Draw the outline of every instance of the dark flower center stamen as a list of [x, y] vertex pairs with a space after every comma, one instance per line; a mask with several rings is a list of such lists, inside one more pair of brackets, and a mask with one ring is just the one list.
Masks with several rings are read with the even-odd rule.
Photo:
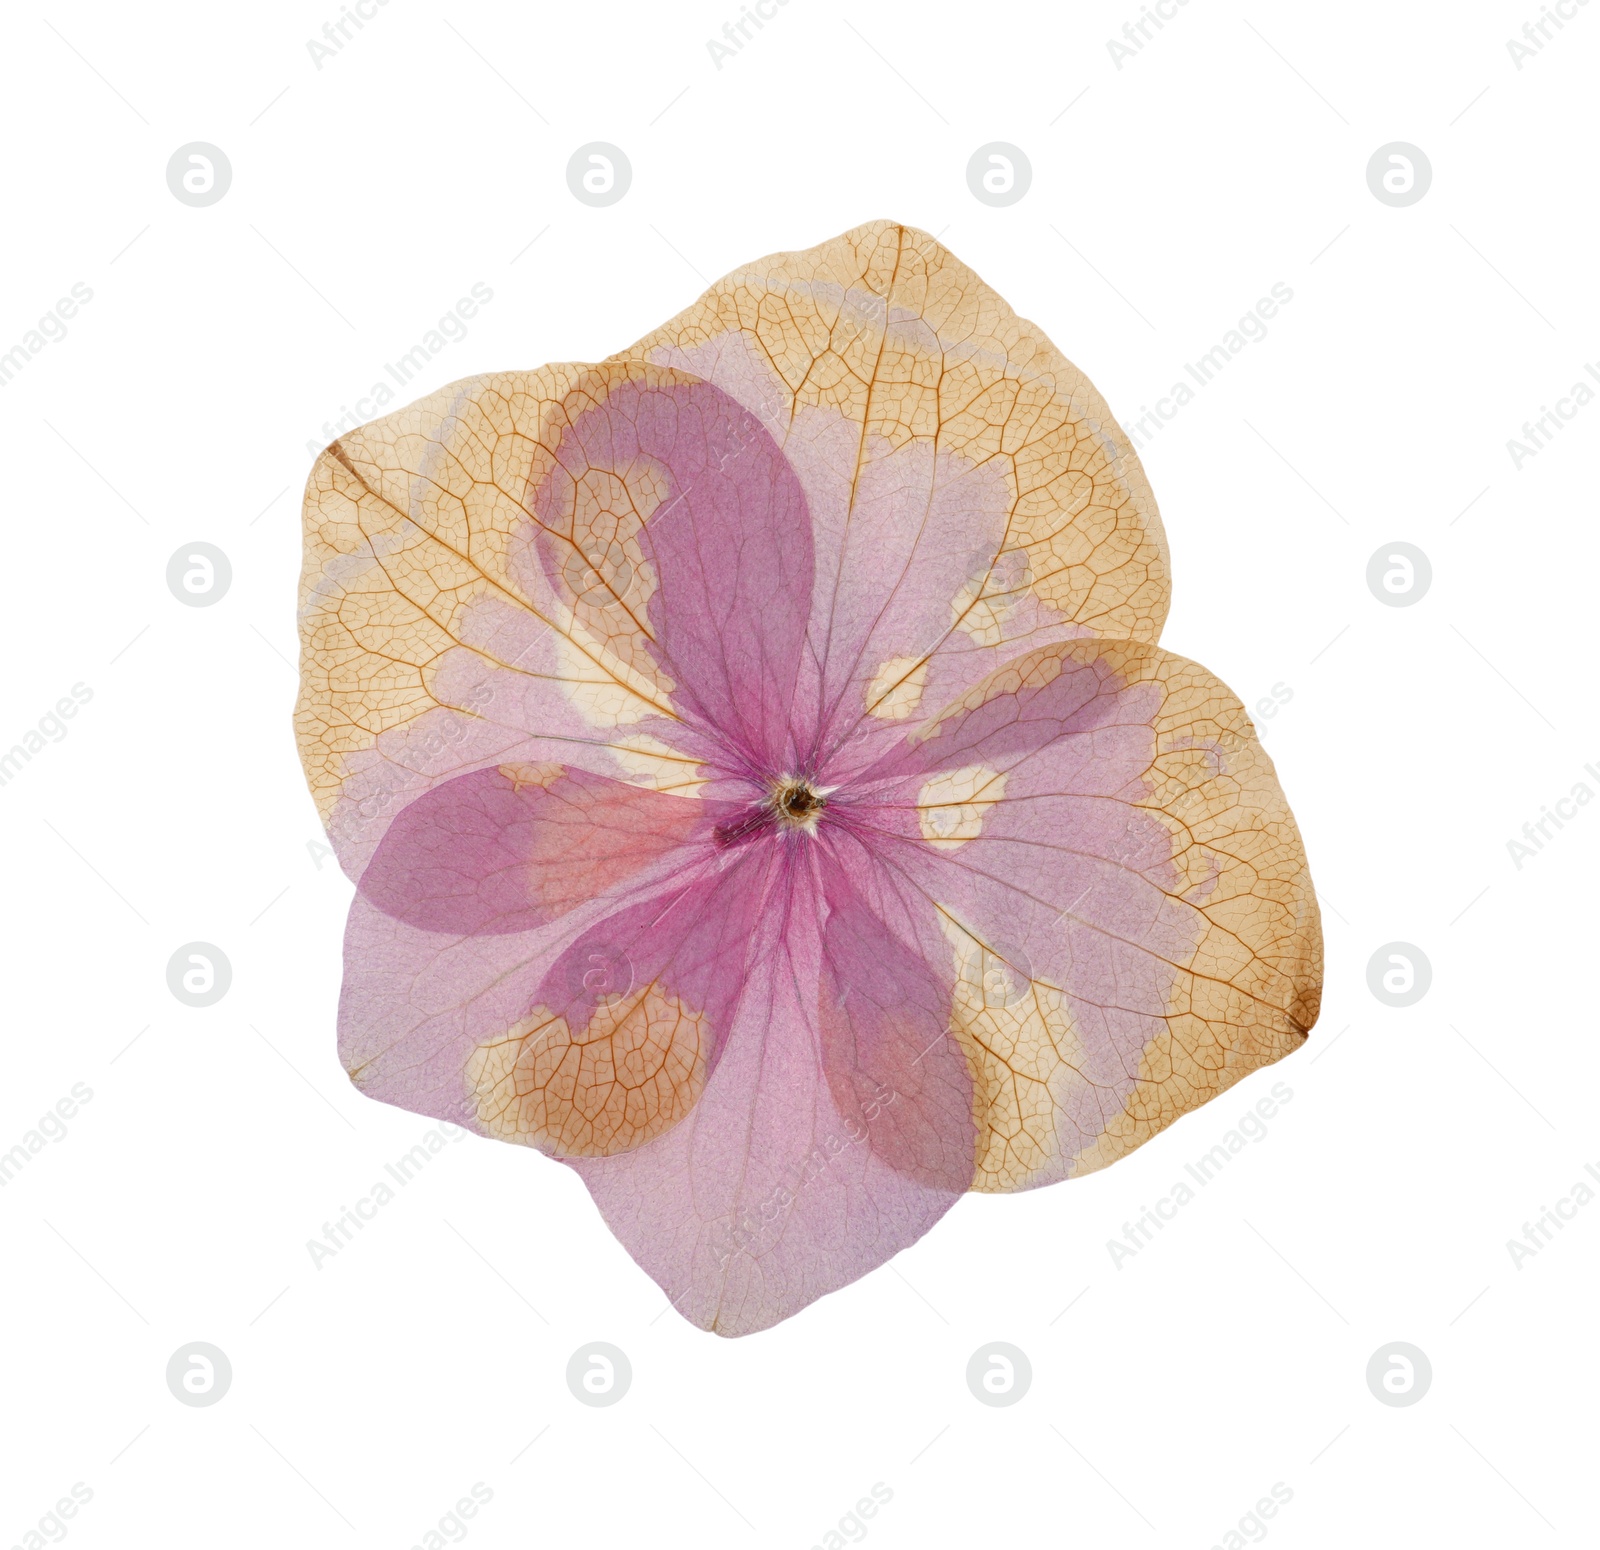
[[775, 794], [774, 805], [781, 817], [793, 823], [801, 823], [812, 818], [826, 805], [824, 797], [803, 781], [793, 780], [782, 783]]
[[746, 842], [767, 829], [800, 829], [808, 833], [815, 832], [818, 817], [827, 804], [825, 792], [796, 777], [785, 777], [773, 783], [771, 795], [766, 801], [752, 806], [736, 818], [716, 826], [713, 832], [715, 841], [719, 846], [728, 847]]

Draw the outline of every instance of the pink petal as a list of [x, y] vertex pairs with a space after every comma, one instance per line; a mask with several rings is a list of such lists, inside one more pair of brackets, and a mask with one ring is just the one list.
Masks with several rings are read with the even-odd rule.
[[[647, 649], [672, 680], [672, 708], [724, 743], [728, 763], [770, 772], [792, 759], [791, 714], [813, 581], [812, 528], [802, 488], [765, 428], [732, 398], [712, 385], [671, 373], [654, 373], [654, 381], [621, 380], [593, 407], [578, 416], [561, 441], [553, 468], [533, 497], [541, 528], [537, 543], [551, 574], [564, 575], [578, 554], [577, 585], [593, 603], [597, 628], [644, 635]], [[637, 544], [648, 570], [640, 577], [622, 556], [610, 561], [619, 571], [617, 582], [597, 588], [578, 506], [580, 484], [614, 501], [644, 485], [657, 502], [637, 534], [620, 527]], [[615, 550], [617, 535], [608, 521], [603, 532]]]
[[853, 897], [843, 878], [789, 867], [786, 908], [751, 922], [759, 935], [726, 1049], [697, 1106], [679, 1126], [631, 1153], [575, 1163], [613, 1230], [686, 1318], [723, 1335], [740, 1335], [767, 1327], [886, 1261], [925, 1233], [971, 1183], [974, 1147], [971, 1081], [964, 1057], [946, 1035], [948, 988]]
[[[345, 991], [340, 1006], [341, 1057], [354, 1082], [369, 1095], [557, 1155], [587, 1155], [628, 1148], [680, 1119], [698, 1096], [728, 1036], [750, 945], [748, 925], [765, 874], [755, 861], [721, 870], [709, 827], [714, 804], [681, 803], [706, 812], [697, 838], [662, 853], [661, 864], [639, 869], [608, 897], [589, 899], [541, 925], [517, 926], [544, 911], [514, 900], [488, 930], [448, 937], [358, 896], [347, 931]], [[539, 1062], [570, 1048], [574, 1052], [554, 1090]], [[444, 896], [440, 909], [456, 916], [479, 907], [473, 893], [464, 909], [457, 896]], [[644, 1119], [628, 1093], [648, 1088]]]
[[684, 845], [694, 832], [708, 833], [711, 822], [703, 805], [555, 764], [512, 764], [487, 768], [437, 786], [405, 807], [394, 819], [360, 879], [360, 893], [384, 913], [426, 931], [453, 934], [498, 934], [529, 931], [613, 890]]
[[814, 522], [817, 577], [808, 630], [808, 654], [821, 665], [819, 750], [828, 755], [852, 736], [862, 758], [891, 743], [910, 717], [936, 709], [1024, 650], [1089, 633], [1154, 641], [1167, 608], [1166, 547], [1150, 486], [1094, 385], [1031, 324], [926, 234], [875, 222], [808, 251], [770, 255], [721, 279], [688, 311], [623, 355], [691, 372], [730, 393], [769, 426], [805, 491]]
[[[937, 906], [951, 924], [952, 941], [981, 946], [987, 967], [1001, 974], [1000, 995], [956, 997], [952, 1024], [973, 1059], [987, 1136], [973, 1187], [1004, 1190], [1040, 1185], [1102, 1167], [1240, 1077], [1298, 1047], [1315, 1018], [1321, 966], [1317, 912], [1293, 819], [1238, 701], [1203, 669], [1153, 647], [1086, 640], [1041, 649], [1003, 670], [907, 740], [863, 778], [860, 813], [886, 869]], [[925, 823], [951, 774], [975, 769], [1003, 778], [1003, 793], [969, 820], [970, 837], [932, 846]]]

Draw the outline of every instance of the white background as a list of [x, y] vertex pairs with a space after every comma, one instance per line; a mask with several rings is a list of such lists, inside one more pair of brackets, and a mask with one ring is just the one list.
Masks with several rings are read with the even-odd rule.
[[[67, 1535], [80, 1546], [414, 1546], [476, 1481], [494, 1497], [467, 1526], [474, 1545], [817, 1546], [877, 1481], [894, 1496], [865, 1527], [870, 1544], [1217, 1545], [1276, 1481], [1294, 1492], [1266, 1536], [1287, 1546], [1592, 1544], [1599, 1201], [1517, 1269], [1505, 1243], [1600, 1161], [1592, 1003], [1596, 805], [1515, 868], [1506, 844], [1600, 762], [1591, 698], [1597, 405], [1518, 470], [1505, 444], [1597, 362], [1594, 94], [1600, 3], [1583, 8], [1519, 72], [1507, 49], [1536, 3], [1317, 6], [1192, 0], [1119, 71], [1106, 49], [1138, 4], [899, 6], [792, 0], [719, 71], [706, 48], [736, 5], [387, 4], [319, 70], [305, 45], [338, 10], [325, 4], [61, 6], [9, 13], [1, 129], [9, 153], [0, 350], [79, 281], [95, 298], [2, 389], [7, 590], [2, 747], [82, 682], [94, 698], [1, 792], [8, 954], [0, 1150], [81, 1081], [94, 1097], [0, 1193], [0, 1546], [18, 1543], [75, 1481], [94, 1491]], [[1326, 1009], [1308, 1045], [1097, 1176], [1015, 1198], [970, 1197], [894, 1263], [764, 1334], [727, 1342], [684, 1324], [608, 1233], [575, 1175], [531, 1153], [471, 1137], [451, 1146], [338, 1257], [314, 1269], [305, 1244], [430, 1128], [347, 1085], [333, 1043], [347, 883], [327, 859], [291, 741], [300, 491], [322, 432], [477, 281], [495, 298], [414, 385], [418, 394], [477, 371], [605, 356], [659, 324], [734, 265], [885, 216], [942, 239], [1088, 373], [1126, 425], [1278, 281], [1295, 299], [1143, 452], [1173, 547], [1174, 607], [1162, 643], [1213, 668], [1251, 705], [1282, 683], [1293, 697], [1263, 729], [1304, 833], [1328, 928]], [[1294, 1094], [1266, 1134], [1120, 1270], [1105, 1247], [1278, 1080]], [[591, 1339], [628, 1352], [634, 1386], [613, 1408], [585, 1409], [566, 1390], [567, 1357]], [[981, 1407], [964, 1384], [968, 1356], [993, 1339], [1029, 1353], [1034, 1385], [1013, 1408]], [[197, 938], [224, 948], [235, 980], [213, 1008], [185, 1008], [166, 989], [167, 958]], [[164, 582], [169, 555], [201, 539], [230, 556], [233, 587], [214, 608], [180, 607]], [[197, 1339], [229, 1354], [233, 1386], [213, 1408], [180, 1406], [165, 1386], [168, 1356]], [[1430, 556], [1433, 587], [1415, 607], [1383, 607], [1365, 585], [1368, 556], [1400, 539]], [[989, 209], [967, 191], [967, 158], [995, 139], [1024, 148], [1034, 180], [1020, 203]], [[224, 148], [234, 181], [220, 203], [190, 209], [167, 191], [167, 158], [196, 139]], [[1364, 1380], [1369, 1356], [1399, 1339], [1429, 1354], [1432, 1390], [1408, 1409], [1378, 1404]], [[1368, 191], [1368, 157], [1396, 139], [1424, 149], [1434, 182], [1419, 204], [1391, 209]], [[625, 148], [634, 185], [608, 210], [568, 194], [567, 158], [592, 139]], [[1368, 991], [1367, 959], [1395, 939], [1427, 953], [1433, 988], [1404, 1010]]]

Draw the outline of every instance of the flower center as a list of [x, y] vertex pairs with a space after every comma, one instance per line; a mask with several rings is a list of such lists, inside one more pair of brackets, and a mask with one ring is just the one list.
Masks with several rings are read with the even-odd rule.
[[814, 833], [819, 814], [826, 805], [825, 796], [805, 781], [794, 777], [786, 777], [776, 783], [771, 805], [781, 823]]
[[740, 816], [716, 826], [714, 837], [718, 846], [725, 847], [743, 844], [763, 833], [796, 830], [809, 834], [815, 833], [819, 816], [827, 805], [827, 797], [832, 788], [817, 788], [801, 777], [786, 776], [772, 780], [768, 799], [746, 809]]

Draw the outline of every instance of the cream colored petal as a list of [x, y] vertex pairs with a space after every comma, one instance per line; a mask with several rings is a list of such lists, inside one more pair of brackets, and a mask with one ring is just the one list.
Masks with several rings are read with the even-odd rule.
[[915, 657], [902, 656], [889, 659], [880, 666], [866, 692], [866, 703], [869, 714], [884, 720], [897, 721], [909, 718], [919, 707], [927, 675], [927, 661]]
[[954, 850], [982, 833], [984, 816], [1004, 795], [1007, 777], [989, 766], [978, 764], [938, 774], [924, 783], [919, 792], [917, 806], [919, 824], [924, 838], [937, 850]]
[[540, 1007], [510, 1029], [505, 1037], [479, 1044], [468, 1059], [465, 1081], [479, 1119], [491, 1135], [565, 1156], [602, 1156], [631, 1149], [673, 1127], [692, 1107], [704, 1086], [709, 1045], [706, 1018], [651, 982], [624, 995], [607, 997], [593, 1007], [586, 1029], [574, 1032], [567, 1019]]

